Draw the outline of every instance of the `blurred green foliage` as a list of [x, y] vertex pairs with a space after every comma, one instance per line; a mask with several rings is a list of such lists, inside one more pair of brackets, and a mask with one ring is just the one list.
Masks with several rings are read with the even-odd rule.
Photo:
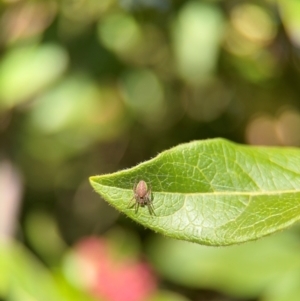
[[[252, 144], [300, 146], [299, 84], [300, 74], [300, 9], [298, 0], [265, 0], [261, 1], [209, 0], [107, 0], [49, 1], [0, 0], [0, 240], [0, 298], [7, 300], [49, 300], [44, 296], [55, 296], [50, 300], [86, 300], [88, 294], [100, 299], [86, 288], [72, 283], [63, 272], [63, 260], [68, 248], [75, 250], [76, 241], [90, 235], [104, 236], [108, 230], [120, 227], [125, 238], [133, 232], [140, 246], [137, 257], [144, 257], [149, 233], [121, 216], [93, 193], [87, 182], [88, 176], [116, 171], [133, 165], [154, 156], [161, 151], [182, 142], [220, 136], [234, 141]], [[232, 282], [230, 261], [224, 273], [228, 274], [221, 288], [217, 284], [221, 267], [203, 272], [203, 278], [216, 274], [216, 283], [189, 281], [179, 282], [164, 269], [161, 263], [149, 257], [159, 283], [152, 300], [237, 300], [230, 287], [241, 284]], [[286, 275], [276, 260], [269, 263], [280, 273], [251, 292], [251, 300], [284, 301], [299, 300], [299, 273], [295, 271]], [[167, 242], [158, 239], [151, 248], [168, 252]], [[249, 300], [249, 290], [240, 286], [239, 300]], [[281, 250], [282, 239], [274, 239], [272, 247]], [[188, 259], [180, 256], [176, 260], [184, 265]], [[36, 289], [40, 273], [42, 292]], [[8, 245], [4, 242], [13, 237], [17, 240]], [[299, 234], [295, 231], [295, 244], [299, 244]], [[41, 267], [36, 261], [42, 261], [47, 267]], [[174, 265], [172, 273], [176, 275], [178, 269]], [[257, 282], [262, 272], [257, 271]]]

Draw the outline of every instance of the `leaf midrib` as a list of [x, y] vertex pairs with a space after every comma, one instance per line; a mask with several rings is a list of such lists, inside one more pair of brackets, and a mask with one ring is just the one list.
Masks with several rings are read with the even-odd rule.
[[[205, 196], [218, 195], [222, 196], [231, 195], [251, 195], [249, 196], [258, 195], [272, 195], [285, 194], [294, 193], [292, 194], [300, 193], [300, 189], [294, 189], [292, 190], [277, 190], [273, 191], [269, 190], [253, 191], [239, 191], [241, 192], [233, 191], [225, 191], [205, 192], [177, 192], [157, 191], [153, 191], [152, 189], [152, 193], [154, 193], [166, 195], [180, 195], [189, 196], [189, 195], [193, 196], [193, 195], [197, 196], [201, 195]], [[111, 186], [102, 185], [98, 183], [95, 184], [106, 187], [111, 187], [115, 188], [119, 190], [130, 191], [132, 192], [132, 189], [124, 189]]]

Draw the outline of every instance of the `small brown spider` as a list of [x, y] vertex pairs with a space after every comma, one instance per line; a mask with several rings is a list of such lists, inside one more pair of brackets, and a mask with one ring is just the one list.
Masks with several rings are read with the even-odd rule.
[[150, 214], [155, 214], [151, 198], [151, 189], [148, 189], [148, 186], [146, 182], [142, 180], [140, 181], [139, 181], [137, 185], [134, 185], [133, 189], [134, 195], [130, 201], [129, 205], [134, 198], [135, 200], [135, 202], [133, 206], [135, 207], [135, 213], [137, 213], [140, 206], [143, 207], [146, 205], [148, 208]]

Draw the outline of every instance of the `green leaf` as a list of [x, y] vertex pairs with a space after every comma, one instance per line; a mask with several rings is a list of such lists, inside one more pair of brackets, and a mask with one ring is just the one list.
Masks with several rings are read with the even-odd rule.
[[[239, 145], [222, 139], [202, 140], [177, 146], [160, 154], [156, 157], [133, 168], [121, 171], [114, 174], [90, 177], [90, 181], [95, 190], [113, 206], [141, 224], [167, 236], [208, 245], [228, 245], [256, 239], [285, 228], [296, 222], [300, 217], [300, 153], [299, 149], [285, 148], [254, 147]], [[144, 180], [151, 189], [152, 202], [155, 214], [150, 214], [146, 207], [140, 207], [136, 214], [134, 208], [128, 205], [133, 196], [132, 186], [140, 180]]]

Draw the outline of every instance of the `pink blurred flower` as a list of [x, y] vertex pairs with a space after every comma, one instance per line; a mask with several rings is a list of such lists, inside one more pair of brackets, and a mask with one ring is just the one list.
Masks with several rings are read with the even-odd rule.
[[79, 264], [82, 279], [86, 288], [95, 296], [111, 301], [141, 301], [146, 299], [156, 288], [156, 280], [149, 266], [145, 263], [123, 258], [119, 260], [113, 258], [109, 244], [105, 239], [91, 238], [83, 239], [75, 248], [76, 257]]

